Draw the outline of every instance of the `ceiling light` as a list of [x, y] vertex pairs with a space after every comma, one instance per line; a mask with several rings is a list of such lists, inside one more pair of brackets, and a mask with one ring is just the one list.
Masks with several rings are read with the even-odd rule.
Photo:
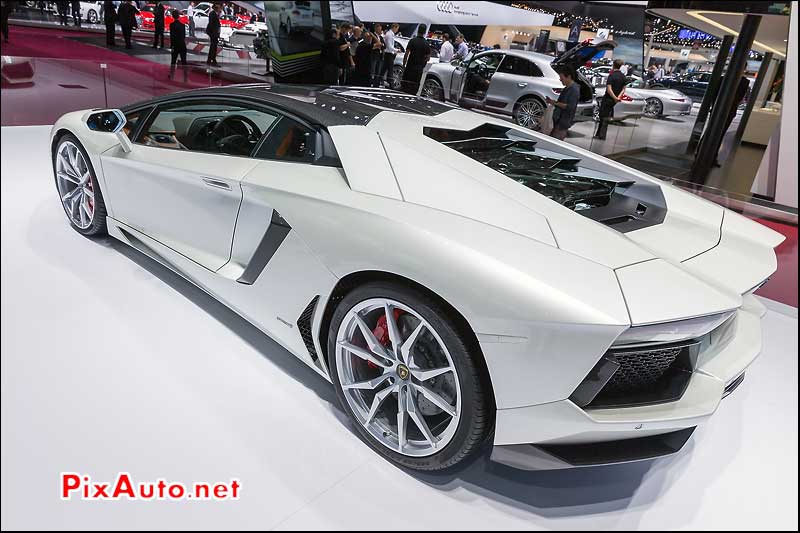
[[[723, 15], [742, 16], [745, 14], [741, 13], [721, 12], [711, 11], [700, 11], [688, 10], [687, 14], [695, 18], [722, 30], [734, 34], [737, 38], [740, 33], [722, 24], [707, 17], [703, 16], [703, 13], [715, 13]], [[753, 43], [784, 58], [786, 57], [785, 53], [781, 52], [758, 41], [754, 40]]]

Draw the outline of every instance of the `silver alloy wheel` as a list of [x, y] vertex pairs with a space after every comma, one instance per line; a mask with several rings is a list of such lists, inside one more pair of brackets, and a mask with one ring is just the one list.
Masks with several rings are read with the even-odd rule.
[[92, 223], [94, 215], [94, 194], [91, 176], [91, 171], [81, 152], [72, 141], [64, 141], [58, 148], [56, 156], [56, 166], [57, 186], [63, 207], [73, 223], [80, 229], [87, 229]]
[[[447, 347], [429, 322], [408, 306], [397, 301], [384, 298], [373, 298], [359, 303], [349, 310], [343, 319], [337, 332], [336, 355], [337, 373], [343, 393], [357, 421], [382, 445], [403, 455], [415, 457], [429, 456], [444, 448], [452, 439], [458, 427], [461, 413], [461, 398], [458, 374]], [[382, 331], [380, 340], [376, 335], [376, 331]]]
[[443, 99], [443, 89], [441, 85], [436, 81], [432, 79], [427, 79], [424, 84], [422, 89], [421, 96], [424, 97], [440, 101], [444, 100]]
[[535, 99], [527, 99], [520, 103], [517, 108], [516, 119], [517, 124], [532, 129], [538, 127], [544, 114], [545, 109], [541, 102]]
[[658, 98], [652, 97], [646, 100], [646, 105], [644, 111], [645, 116], [653, 118], [661, 116], [663, 112], [663, 104]]
[[392, 69], [392, 77], [389, 81], [389, 85], [391, 89], [396, 90], [401, 90], [402, 84], [402, 78], [404, 70], [402, 66], [394, 65]]

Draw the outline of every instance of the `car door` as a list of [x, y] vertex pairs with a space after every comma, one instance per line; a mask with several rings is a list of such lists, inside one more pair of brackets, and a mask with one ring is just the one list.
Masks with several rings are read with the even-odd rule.
[[542, 72], [534, 63], [522, 57], [505, 55], [491, 79], [484, 103], [484, 107], [488, 109], [501, 109], [511, 110], [522, 94], [528, 93], [533, 87], [536, 77], [542, 77]]
[[217, 271], [230, 259], [235, 224], [242, 197], [240, 181], [258, 162], [249, 155], [276, 121], [277, 114], [231, 100], [194, 98], [158, 105], [145, 118], [129, 116], [129, 120], [139, 118], [139, 123], [131, 129], [132, 148], [129, 152], [119, 149], [108, 152], [101, 157], [107, 188], [113, 207], [113, 217], [210, 270]]
[[480, 107], [482, 106], [493, 77], [503, 58], [503, 54], [496, 52], [485, 52], [473, 56], [466, 64], [461, 80], [459, 97], [457, 101], [462, 105]]

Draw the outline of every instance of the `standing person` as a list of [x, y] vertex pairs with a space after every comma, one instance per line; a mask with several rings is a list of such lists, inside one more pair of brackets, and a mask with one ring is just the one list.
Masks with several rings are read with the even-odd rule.
[[76, 0], [71, 0], [71, 12], [73, 19], [73, 24], [77, 27], [81, 27], [82, 20], [81, 19], [81, 10], [80, 1]]
[[206, 30], [209, 40], [209, 50], [206, 64], [214, 66], [219, 66], [216, 59], [219, 39], [220, 37], [221, 25], [219, 16], [222, 8], [219, 3], [214, 3], [209, 13], [208, 22]]
[[9, 19], [10, 15], [14, 8], [14, 3], [9, 1], [2, 1], [1, 3], [0, 12], [3, 41], [7, 44], [9, 41]]
[[381, 62], [379, 77], [379, 82], [378, 86], [383, 86], [385, 80], [389, 80], [389, 87], [394, 87], [393, 70], [397, 52], [395, 45], [395, 38], [399, 28], [399, 24], [393, 23], [383, 36], [383, 50], [380, 58]]
[[104, 20], [106, 31], [106, 43], [108, 47], [116, 47], [115, 38], [115, 31], [116, 17], [117, 15], [115, 3], [111, 0], [104, 0]]
[[657, 82], [662, 80], [665, 75], [665, 71], [663, 65], [664, 64], [659, 64], [655, 72], [655, 76], [654, 77]]
[[423, 24], [418, 26], [416, 36], [410, 40], [406, 48], [403, 64], [404, 68], [402, 84], [402, 90], [409, 94], [417, 94], [422, 74], [431, 54], [430, 48], [425, 38], [427, 27]]
[[172, 11], [173, 21], [169, 27], [171, 50], [170, 79], [173, 76], [178, 57], [180, 57], [181, 64], [184, 71], [184, 81], [186, 81], [188, 74], [186, 69], [187, 65], [186, 27], [180, 20], [180, 12], [176, 9]]
[[439, 61], [443, 63], [450, 63], [452, 60], [455, 52], [452, 44], [450, 41], [450, 36], [447, 32], [442, 35], [443, 42], [439, 52]]
[[120, 5], [117, 13], [119, 22], [125, 42], [126, 49], [132, 49], [132, 31], [137, 25], [136, 20], [137, 8], [132, 4], [130, 0], [126, 0]]
[[[163, 3], [158, 1], [154, 9], [154, 37], [153, 48], [164, 48], [165, 18], [165, 8]], [[158, 44], [160, 39], [160, 45]]]
[[656, 70], [654, 65], [651, 65], [648, 69], [646, 73], [646, 87], [650, 87], [654, 82], [655, 78], [655, 70]]
[[575, 70], [568, 66], [556, 67], [560, 80], [565, 87], [560, 93], [557, 101], [552, 100], [550, 97], [546, 97], [547, 104], [554, 106], [553, 115], [553, 128], [549, 135], [559, 140], [564, 140], [570, 127], [574, 121], [575, 114], [580, 95], [580, 90], [575, 82], [576, 74]]
[[191, 1], [187, 9], [188, 26], [189, 32], [189, 36], [194, 37], [195, 35], [195, 23], [194, 19], [195, 9], [195, 1]]
[[371, 84], [371, 79], [373, 55], [372, 52], [375, 39], [374, 35], [369, 32], [365, 32], [362, 39], [358, 44], [355, 53], [355, 67], [353, 73], [353, 85], [364, 87], [369, 87]]
[[601, 99], [599, 111], [599, 123], [595, 138], [605, 140], [609, 121], [613, 115], [613, 107], [622, 99], [627, 81], [626, 77], [620, 70], [623, 64], [622, 60], [616, 59], [613, 63], [612, 70], [606, 81], [606, 91]]
[[59, 18], [60, 23], [63, 27], [68, 25], [67, 1], [56, 1], [56, 7]]
[[339, 57], [340, 63], [340, 74], [339, 85], [347, 85], [350, 81], [351, 73], [355, 63], [352, 55], [350, 51], [350, 42], [352, 26], [349, 23], [345, 22], [340, 27], [339, 43], [340, 47], [339, 49], [340, 53]]
[[327, 85], [337, 85], [339, 78], [339, 54], [340, 50], [339, 33], [339, 29], [333, 28], [329, 31], [328, 38], [323, 42], [320, 55], [321, 61], [323, 83]]
[[469, 48], [465, 41], [463, 34], [458, 34], [455, 39], [455, 48], [454, 59], [465, 60], [469, 53]]
[[256, 12], [253, 12], [250, 17], [250, 22], [251, 24], [255, 24], [258, 20], [258, 17]]
[[373, 25], [373, 33], [376, 37], [372, 45], [372, 51], [371, 66], [372, 70], [371, 75], [371, 85], [374, 87], [382, 86], [381, 81], [381, 74], [384, 43], [383, 28], [382, 24], [378, 23]]

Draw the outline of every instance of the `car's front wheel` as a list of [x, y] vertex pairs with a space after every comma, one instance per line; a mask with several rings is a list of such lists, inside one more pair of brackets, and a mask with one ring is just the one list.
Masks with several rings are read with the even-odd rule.
[[441, 304], [428, 295], [395, 283], [375, 282], [361, 286], [347, 294], [338, 305], [331, 320], [328, 342], [331, 375], [339, 400], [364, 440], [381, 455], [402, 466], [424, 471], [439, 470], [454, 466], [476, 453], [487, 439], [492, 427], [491, 400], [479, 364], [477, 349], [452, 321]]
[[63, 207], [73, 228], [80, 233], [89, 236], [106, 234], [106, 211], [102, 194], [90, 158], [81, 144], [73, 134], [65, 134], [59, 141], [53, 156], [53, 165], [57, 190]]
[[537, 129], [541, 123], [546, 107], [543, 101], [533, 97], [523, 99], [516, 104], [513, 113], [513, 118], [518, 125], [531, 129]]
[[99, 17], [97, 11], [93, 10], [89, 10], [88, 13], [87, 17], [87, 21], [92, 24], [94, 24], [98, 23], [99, 19]]

